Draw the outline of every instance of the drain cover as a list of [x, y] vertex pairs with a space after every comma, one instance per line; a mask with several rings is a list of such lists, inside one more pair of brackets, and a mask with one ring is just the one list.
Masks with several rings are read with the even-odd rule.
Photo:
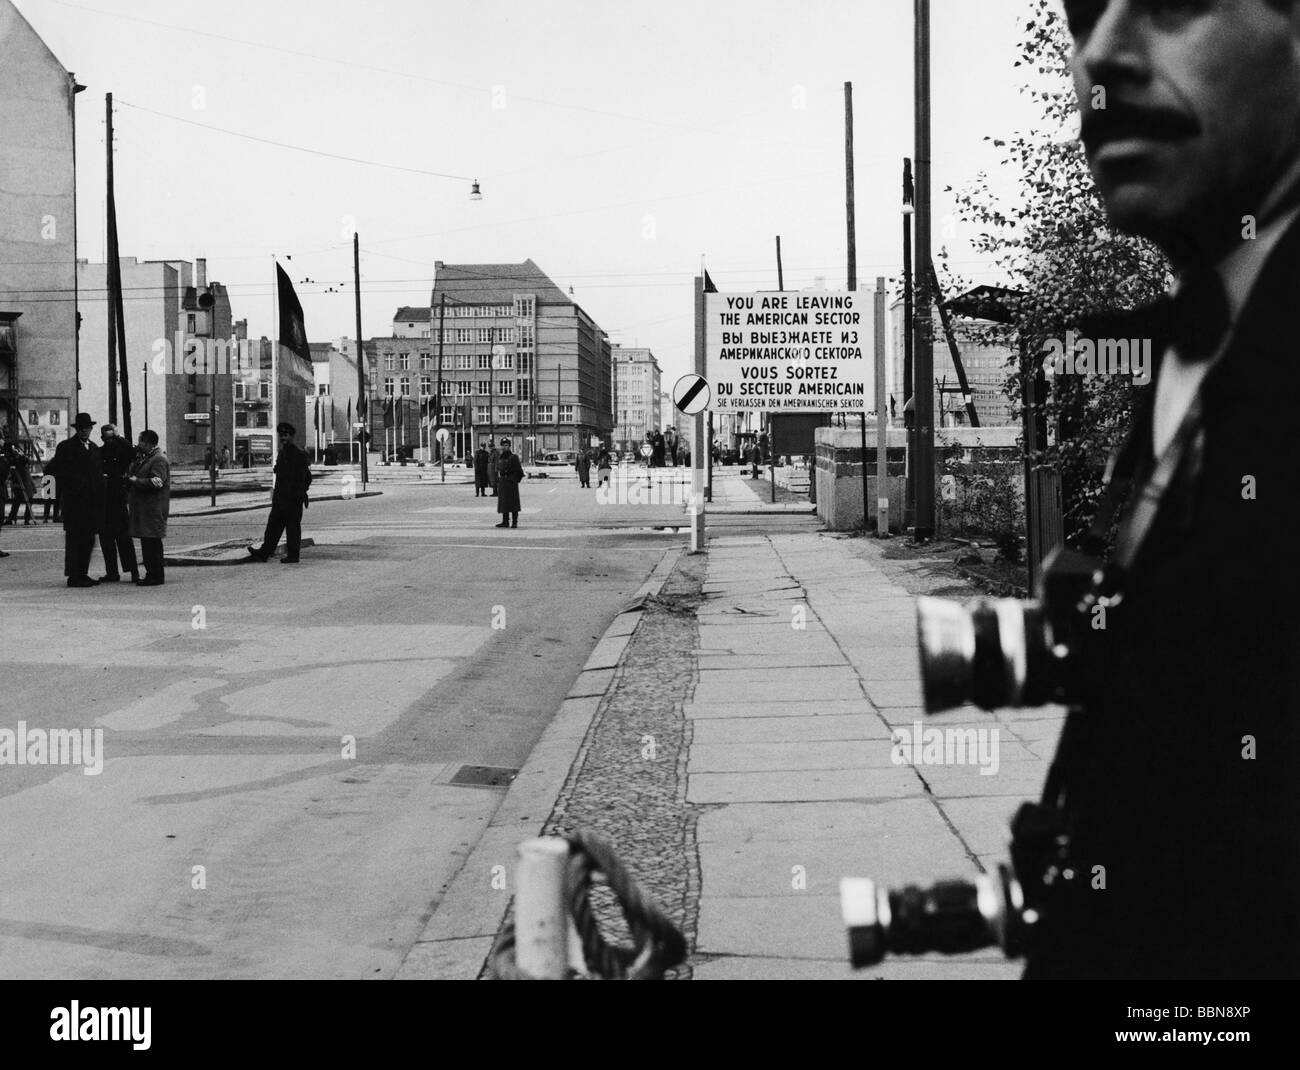
[[518, 769], [473, 765], [465, 765], [460, 768], [450, 781], [451, 785], [489, 787], [508, 786], [518, 773]]

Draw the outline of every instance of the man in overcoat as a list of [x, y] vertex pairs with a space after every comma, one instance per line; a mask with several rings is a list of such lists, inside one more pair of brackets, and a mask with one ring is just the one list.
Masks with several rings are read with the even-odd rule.
[[1154, 383], [1138, 387], [1130, 452], [1134, 485], [1121, 518], [1121, 534], [1145, 531], [1101, 632], [1104, 655], [1095, 675], [1098, 699], [1070, 711], [1059, 754], [1078, 888], [1045, 917], [1026, 978], [1228, 978], [1300, 976], [1300, 571], [1294, 565], [1300, 448], [1287, 383], [1298, 361], [1293, 319], [1300, 302], [1300, 5], [1291, 0], [1224, 0], [1173, 5], [1129, 0], [1066, 0], [1074, 77], [1088, 162], [1113, 227], [1154, 241], [1168, 255], [1178, 277], [1172, 297], [1155, 306], [1095, 323], [1097, 339], [1151, 339], [1157, 367]]
[[475, 496], [486, 496], [487, 489], [491, 483], [489, 475], [489, 467], [491, 456], [485, 445], [480, 444], [474, 455]]
[[170, 498], [170, 470], [168, 458], [159, 448], [159, 437], [153, 430], [145, 429], [140, 433], [135, 456], [126, 475], [126, 492], [130, 534], [141, 541], [141, 553], [146, 575], [135, 582], [140, 586], [159, 586], [165, 583], [163, 541], [166, 535]]
[[497, 494], [498, 498], [498, 511], [503, 520], [495, 526], [501, 528], [517, 528], [520, 509], [520, 500], [519, 485], [524, 479], [524, 471], [518, 457], [512, 452], [509, 439], [501, 439], [500, 459], [497, 466], [498, 480]]
[[277, 427], [279, 451], [274, 468], [275, 477], [271, 508], [261, 546], [249, 546], [249, 555], [264, 563], [274, 554], [282, 533], [286, 540], [285, 556], [281, 559], [281, 563], [298, 563], [300, 555], [301, 523], [304, 508], [308, 506], [308, 490], [313, 479], [306, 453], [294, 443], [296, 428], [287, 422], [281, 422]]
[[106, 423], [100, 427], [102, 460], [105, 486], [104, 526], [98, 537], [105, 565], [105, 574], [99, 582], [120, 582], [119, 559], [121, 570], [130, 574], [133, 581], [139, 580], [139, 566], [129, 525], [126, 476], [135, 456], [135, 450], [118, 434], [114, 425]]
[[88, 572], [97, 534], [103, 529], [105, 492], [101, 453], [98, 446], [89, 440], [95, 422], [87, 412], [77, 413], [74, 423], [74, 436], [58, 444], [53, 458], [45, 466], [45, 473], [53, 475], [56, 481], [61, 509], [65, 543], [65, 573], [68, 587], [82, 588], [98, 586], [98, 581], [90, 578]]

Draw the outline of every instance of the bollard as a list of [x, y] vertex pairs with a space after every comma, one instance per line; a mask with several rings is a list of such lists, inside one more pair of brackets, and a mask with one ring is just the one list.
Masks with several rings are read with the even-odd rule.
[[515, 925], [516, 961], [518, 968], [529, 976], [540, 979], [562, 979], [566, 977], [570, 958], [569, 915], [565, 901], [565, 876], [570, 852], [568, 842], [558, 837], [541, 837], [520, 843], [516, 882]]

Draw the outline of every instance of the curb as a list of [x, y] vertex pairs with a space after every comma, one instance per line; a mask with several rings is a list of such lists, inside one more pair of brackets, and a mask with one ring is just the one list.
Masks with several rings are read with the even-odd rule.
[[[192, 556], [193, 552], [213, 546], [221, 545], [221, 543], [210, 543], [186, 548], [175, 555], [164, 556], [164, 564], [177, 567], [202, 567], [242, 565], [254, 563], [254, 559], [244, 551], [237, 557], [219, 558]], [[303, 538], [300, 542], [300, 550], [315, 546], [314, 539]], [[231, 554], [236, 552], [233, 548]]]
[[[171, 514], [171, 518], [205, 517], [240, 512], [269, 509], [270, 504], [269, 495], [267, 500], [259, 503], [221, 507], [175, 513]], [[382, 495], [383, 491], [362, 491], [347, 495], [342, 494], [314, 497], [310, 500], [317, 502], [351, 500]]]
[[476, 980], [480, 975], [513, 899], [513, 892], [502, 894], [491, 889], [492, 867], [508, 863], [512, 879], [518, 843], [541, 834], [554, 808], [593, 721], [613, 681], [619, 663], [640, 622], [646, 597], [657, 595], [686, 549], [678, 546], [666, 551], [648, 578], [601, 636], [566, 698], [510, 786], [485, 831], [447, 887], [445, 894], [433, 904], [431, 916], [393, 978], [397, 980]]

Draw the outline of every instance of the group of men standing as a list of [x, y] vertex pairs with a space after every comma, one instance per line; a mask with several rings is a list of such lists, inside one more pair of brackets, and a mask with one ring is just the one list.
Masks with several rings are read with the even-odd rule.
[[[68, 588], [84, 588], [122, 581], [122, 573], [129, 573], [134, 584], [156, 587], [164, 583], [163, 545], [170, 508], [170, 465], [160, 447], [157, 433], [149, 429], [142, 431], [134, 448], [119, 436], [113, 424], [101, 426], [101, 446], [89, 440], [96, 422], [85, 412], [78, 414], [74, 423], [74, 436], [60, 443], [44, 471], [55, 478], [65, 537], [64, 571]], [[105, 576], [95, 580], [88, 575], [97, 536], [105, 563]], [[140, 539], [140, 558], [136, 554], [134, 540]], [[145, 576], [139, 575], [142, 558]]]
[[646, 442], [651, 448], [650, 467], [664, 467], [670, 464], [675, 467], [679, 464], [679, 452], [685, 452], [685, 447], [680, 440], [675, 427], [669, 426], [665, 432], [653, 431], [646, 433]]

